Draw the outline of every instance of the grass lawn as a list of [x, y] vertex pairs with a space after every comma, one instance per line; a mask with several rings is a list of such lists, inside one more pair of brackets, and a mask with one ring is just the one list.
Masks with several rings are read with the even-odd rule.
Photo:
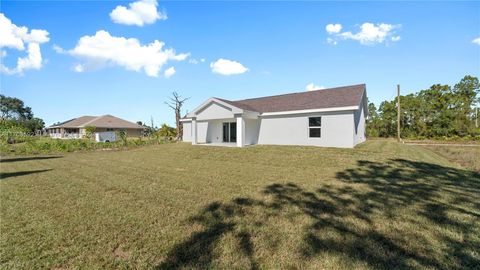
[[0, 267], [5, 269], [72, 268], [138, 268], [183, 269], [199, 268], [244, 269], [479, 269], [480, 262], [480, 175], [450, 162], [429, 149], [382, 140], [366, 142], [355, 149], [337, 149], [306, 147], [257, 146], [240, 149], [170, 144], [150, 146], [123, 151], [104, 151], [45, 157], [10, 157], [1, 160], [0, 203]]
[[449, 159], [451, 161], [457, 163], [466, 168], [480, 172], [480, 146], [469, 147], [467, 146], [430, 145], [428, 146], [424, 146], [444, 157]]

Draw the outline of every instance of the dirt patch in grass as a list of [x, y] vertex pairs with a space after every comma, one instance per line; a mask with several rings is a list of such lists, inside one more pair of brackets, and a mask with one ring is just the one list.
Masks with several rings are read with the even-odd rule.
[[131, 252], [124, 251], [119, 245], [113, 252], [114, 256], [118, 258], [125, 259], [125, 260], [130, 258], [131, 256]]
[[480, 173], [480, 147], [469, 147], [465, 146], [459, 147], [444, 145], [446, 146], [437, 145], [435, 146], [423, 146], [428, 149], [429, 149], [451, 161], [460, 165], [468, 169], [474, 170]]

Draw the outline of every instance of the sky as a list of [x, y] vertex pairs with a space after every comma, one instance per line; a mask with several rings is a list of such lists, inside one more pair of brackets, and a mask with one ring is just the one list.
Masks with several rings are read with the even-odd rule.
[[480, 76], [480, 2], [293, 2], [159, 1], [151, 0], [129, 1], [2, 1], [0, 3], [0, 90], [2, 94], [22, 99], [47, 125], [85, 115], [99, 115], [110, 114], [132, 121], [141, 121], [149, 124], [152, 117], [156, 127], [164, 123], [174, 125], [174, 113], [165, 103], [174, 91], [189, 99], [184, 104], [183, 113], [193, 110], [210, 96], [233, 100], [365, 83], [369, 100], [378, 105], [381, 101], [394, 99], [397, 84], [401, 85], [402, 94], [413, 93], [438, 83], [453, 85], [466, 75]]

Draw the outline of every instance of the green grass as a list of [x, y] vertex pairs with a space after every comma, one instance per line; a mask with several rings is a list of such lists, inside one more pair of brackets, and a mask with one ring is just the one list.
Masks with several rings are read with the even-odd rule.
[[387, 140], [366, 142], [355, 149], [337, 149], [305, 147], [258, 146], [239, 149], [171, 144], [143, 147], [125, 151], [72, 153], [61, 156], [8, 158], [1, 161], [0, 202], [0, 266], [6, 269], [75, 268], [242, 269], [477, 269], [480, 264], [480, 175], [466, 170], [425, 148], [398, 144]]

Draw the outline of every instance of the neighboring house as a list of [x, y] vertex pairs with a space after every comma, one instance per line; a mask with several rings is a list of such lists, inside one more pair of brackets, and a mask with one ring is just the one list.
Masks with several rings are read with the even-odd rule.
[[283, 145], [305, 145], [331, 147], [351, 148], [365, 140], [365, 120], [368, 112], [366, 90], [365, 84], [280, 95], [234, 101], [217, 98], [210, 98], [181, 120], [184, 126], [183, 141], [201, 144], [228, 145], [242, 147], [246, 145], [262, 144]]
[[92, 126], [95, 127], [95, 137], [97, 141], [115, 141], [115, 132], [119, 130], [125, 130], [128, 136], [133, 137], [138, 137], [142, 136], [144, 127], [111, 115], [104, 115], [102, 116], [83, 116], [63, 122], [64, 123], [54, 124], [46, 129], [51, 138], [63, 138], [67, 139], [82, 138], [86, 136], [86, 127]]

